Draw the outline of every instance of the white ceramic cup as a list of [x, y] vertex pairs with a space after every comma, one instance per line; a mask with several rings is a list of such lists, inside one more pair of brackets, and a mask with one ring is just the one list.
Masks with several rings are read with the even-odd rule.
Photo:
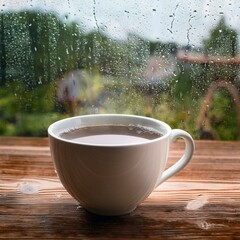
[[[121, 215], [126, 214], [132, 211], [151, 194], [154, 189], [162, 183], [185, 167], [192, 157], [194, 150], [194, 142], [191, 136], [185, 131], [178, 129], [171, 129], [170, 126], [163, 122], [155, 119], [134, 115], [112, 114], [96, 114], [67, 118], [59, 121], [52, 124], [48, 129], [51, 153], [57, 173], [63, 185], [66, 189], [84, 208], [93, 213], [101, 215]], [[160, 131], [162, 135], [158, 138], [141, 143], [118, 144], [112, 145], [77, 143], [72, 140], [68, 140], [61, 137], [61, 133], [72, 129], [90, 126], [98, 126], [101, 125], [131, 125], [142, 126]], [[168, 157], [169, 147], [170, 143], [177, 138], [183, 138], [185, 142], [185, 151], [183, 155], [176, 163], [166, 170], [165, 169]]]

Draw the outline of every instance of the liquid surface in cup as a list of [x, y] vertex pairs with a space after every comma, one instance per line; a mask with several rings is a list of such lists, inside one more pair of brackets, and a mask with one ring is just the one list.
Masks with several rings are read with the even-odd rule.
[[137, 126], [110, 125], [105, 125], [103, 126], [91, 126], [74, 129], [64, 132], [59, 136], [63, 138], [75, 142], [89, 144], [113, 145], [124, 144], [130, 144], [143, 143], [160, 137], [162, 134], [156, 130], [149, 129], [145, 127]]

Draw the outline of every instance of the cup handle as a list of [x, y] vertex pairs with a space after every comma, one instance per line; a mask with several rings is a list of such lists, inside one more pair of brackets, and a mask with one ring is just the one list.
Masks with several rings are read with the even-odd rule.
[[188, 164], [192, 157], [195, 147], [194, 142], [190, 134], [183, 130], [178, 129], [174, 129], [171, 131], [170, 140], [170, 144], [177, 138], [183, 138], [185, 142], [185, 151], [182, 157], [173, 165], [164, 171], [159, 181], [156, 186], [158, 186], [165, 181], [177, 173], [181, 170]]

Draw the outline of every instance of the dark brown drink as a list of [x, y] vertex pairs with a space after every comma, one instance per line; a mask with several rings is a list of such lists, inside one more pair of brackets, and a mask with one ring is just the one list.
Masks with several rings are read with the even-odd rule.
[[161, 137], [161, 133], [156, 130], [150, 129], [145, 127], [137, 126], [112, 125], [105, 125], [103, 126], [91, 126], [74, 129], [68, 131], [61, 134], [60, 136], [65, 139], [80, 143], [91, 144], [115, 145], [120, 144], [130, 144], [141, 143]]

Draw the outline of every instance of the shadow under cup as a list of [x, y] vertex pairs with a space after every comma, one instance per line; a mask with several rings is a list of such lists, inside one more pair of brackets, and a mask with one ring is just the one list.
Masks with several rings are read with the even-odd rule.
[[[112, 114], [98, 114], [92, 115], [81, 116], [64, 119], [54, 123], [48, 129], [51, 153], [57, 173], [62, 183], [66, 189], [84, 208], [93, 213], [103, 215], [120, 215], [128, 213], [132, 211], [145, 199], [150, 195], [154, 188], [183, 168], [188, 162], [192, 156], [194, 147], [192, 138], [189, 134], [182, 130], [172, 130], [166, 123], [150, 118], [132, 115]], [[106, 142], [99, 139], [99, 135], [104, 134], [104, 130], [106, 126], [120, 126], [122, 132], [122, 125], [130, 131], [134, 128], [139, 135], [142, 130], [150, 131], [150, 135], [155, 133], [159, 134], [151, 138], [144, 138], [139, 142], [133, 140], [136, 136], [128, 142], [128, 133], [124, 135], [124, 141], [117, 142], [121, 137], [114, 132], [114, 128], [107, 128], [107, 134], [111, 141]], [[185, 141], [186, 145], [185, 153], [179, 161], [170, 168], [164, 171], [166, 165], [170, 141], [178, 136], [183, 137]], [[82, 128], [86, 129], [84, 134], [91, 137], [93, 129], [100, 129], [101, 134], [97, 134], [98, 141], [89, 142], [78, 140], [74, 137], [68, 137], [68, 134], [75, 136], [77, 131]]]

